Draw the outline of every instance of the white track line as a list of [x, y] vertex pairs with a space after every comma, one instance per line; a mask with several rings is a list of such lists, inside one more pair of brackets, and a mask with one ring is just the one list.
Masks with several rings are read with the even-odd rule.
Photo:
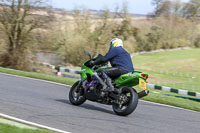
[[[38, 79], [27, 77], [15, 75], [3, 73], [0, 72], [0, 74], [8, 75], [11, 76], [24, 78], [29, 79], [40, 81], [46, 82], [49, 83], [63, 86], [70, 87], [72, 87], [70, 85], [62, 84], [63, 83], [58, 83], [50, 81]], [[169, 105], [158, 103], [147, 101], [143, 100], [139, 100], [147, 103], [149, 103], [156, 104], [162, 106], [173, 108], [187, 111], [197, 112], [200, 113], [197, 111], [191, 110], [182, 108]]]
[[66, 131], [65, 131], [54, 128], [53, 128], [39, 124], [27, 121], [17, 118], [7, 115], [0, 113], [0, 117], [6, 118], [17, 122], [25, 124], [36, 127], [44, 129], [48, 129], [49, 130], [58, 132], [63, 133], [71, 133]]

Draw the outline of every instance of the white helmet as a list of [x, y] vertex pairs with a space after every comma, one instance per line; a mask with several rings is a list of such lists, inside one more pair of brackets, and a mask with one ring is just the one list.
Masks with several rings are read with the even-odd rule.
[[119, 46], [123, 47], [123, 43], [121, 39], [117, 38], [113, 38], [110, 42], [110, 47], [121, 47]]

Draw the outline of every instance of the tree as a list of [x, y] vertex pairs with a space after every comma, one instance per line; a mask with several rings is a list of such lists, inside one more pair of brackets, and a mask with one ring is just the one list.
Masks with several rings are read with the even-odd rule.
[[81, 11], [77, 9], [76, 8], [73, 12], [73, 16], [74, 20], [75, 31], [79, 33], [80, 34], [81, 34], [85, 35], [89, 33], [90, 31], [91, 24], [90, 11], [85, 10]]
[[179, 16], [183, 16], [183, 2], [182, 4], [180, 0], [177, 0], [171, 3], [173, 4], [171, 4], [172, 8], [171, 11], [173, 16], [178, 17]]
[[128, 3], [124, 2], [122, 6], [122, 8], [120, 12], [118, 12], [119, 7], [116, 8], [116, 12], [117, 14], [121, 19], [122, 20], [120, 24], [118, 24], [116, 23], [114, 28], [113, 29], [113, 33], [115, 37], [118, 37], [125, 41], [129, 39], [131, 37], [136, 35], [137, 33], [137, 28], [132, 25], [132, 18], [128, 13]]
[[[61, 58], [65, 63], [80, 66], [82, 62], [88, 58], [88, 57], [84, 55], [84, 52], [85, 50], [90, 51], [90, 49], [92, 49], [90, 45], [89, 47], [90, 42], [88, 42], [88, 37], [90, 36], [91, 28], [90, 12], [86, 10], [82, 11], [75, 9], [73, 12], [73, 24], [70, 29], [70, 26], [64, 28], [66, 29], [59, 31], [60, 33], [57, 34], [55, 40], [56, 40], [55, 44], [55, 48], [57, 49], [58, 56], [59, 54]], [[65, 24], [68, 25], [69, 25], [69, 23]]]
[[168, 0], [153, 0], [152, 3], [154, 6], [155, 4], [155, 10], [153, 16], [157, 16], [155, 17], [160, 16], [169, 16], [170, 14], [170, 12], [171, 8], [170, 10], [171, 4], [172, 3]]
[[108, 52], [104, 49], [107, 49], [109, 46], [109, 42], [113, 36], [112, 31], [114, 24], [110, 19], [109, 21], [110, 16], [110, 12], [107, 8], [101, 15], [102, 20], [100, 21], [99, 21], [98, 25], [94, 30], [89, 37], [89, 41], [92, 45], [93, 46], [94, 46], [93, 54], [95, 55], [99, 53], [103, 53]]
[[198, 0], [191, 0], [185, 5], [184, 10], [184, 16], [187, 17], [195, 17], [200, 16], [200, 1]]
[[34, 30], [39, 28], [43, 28], [44, 24], [51, 20], [50, 19], [49, 15], [50, 16], [48, 11], [45, 12], [45, 16], [38, 13], [36, 13], [36, 11], [40, 11], [46, 9], [48, 9], [43, 7], [47, 5], [47, 1], [39, 0], [0, 0], [0, 26], [6, 37], [7, 43], [7, 47], [6, 52], [3, 57], [2, 55], [1, 58], [1, 65], [4, 66], [11, 67], [17, 69], [28, 69], [28, 58], [27, 54], [28, 48], [30, 44], [29, 42], [31, 39], [31, 34]]

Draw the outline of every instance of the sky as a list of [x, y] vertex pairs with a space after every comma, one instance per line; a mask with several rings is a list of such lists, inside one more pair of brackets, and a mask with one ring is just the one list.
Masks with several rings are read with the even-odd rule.
[[[102, 10], [107, 8], [111, 11], [115, 11], [116, 6], [120, 6], [122, 5], [123, 1], [127, 1], [128, 5], [128, 9], [129, 13], [140, 14], [148, 14], [152, 12], [153, 12], [154, 8], [155, 7], [151, 4], [152, 0], [52, 0], [52, 6], [55, 8], [60, 8], [69, 10], [73, 10], [75, 8], [82, 8], [87, 9]], [[190, 0], [179, 0], [183, 2], [187, 2]]]

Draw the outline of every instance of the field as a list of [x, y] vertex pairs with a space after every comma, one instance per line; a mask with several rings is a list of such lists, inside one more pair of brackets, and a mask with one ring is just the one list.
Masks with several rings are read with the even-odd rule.
[[186, 49], [182, 50], [178, 50], [163, 52], [152, 53], [148, 54], [144, 54], [138, 55], [133, 57], [133, 61], [135, 69], [141, 71], [145, 72], [149, 74], [149, 83], [152, 83], [158, 85], [172, 87], [178, 89], [182, 89], [191, 91], [200, 92], [200, 49]]

